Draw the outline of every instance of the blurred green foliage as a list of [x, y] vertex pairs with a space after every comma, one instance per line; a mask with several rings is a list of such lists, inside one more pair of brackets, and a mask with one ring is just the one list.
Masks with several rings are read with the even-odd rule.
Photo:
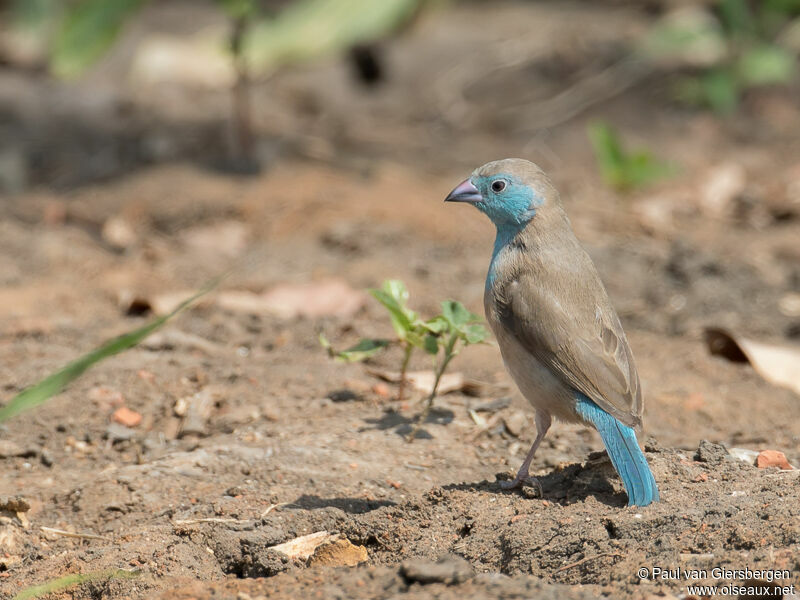
[[43, 584], [26, 588], [13, 597], [13, 600], [31, 600], [55, 593], [64, 591], [72, 587], [88, 582], [92, 581], [116, 579], [130, 579], [140, 576], [140, 571], [136, 570], [114, 569], [109, 570], [87, 573], [70, 574], [50, 581]]
[[[216, 0], [216, 4], [234, 23], [236, 27], [245, 26], [245, 31], [235, 34], [243, 40], [228, 48], [235, 54], [241, 52], [249, 68], [255, 73], [264, 73], [287, 64], [313, 59], [323, 55], [347, 49], [356, 44], [379, 40], [408, 23], [422, 6], [437, 0], [295, 0], [276, 13], [266, 4], [257, 0]], [[101, 58], [114, 43], [130, 18], [151, 0], [14, 0], [11, 5], [13, 21], [18, 25], [45, 32], [49, 40], [50, 68], [56, 75], [68, 78], [79, 75]]]
[[679, 99], [692, 104], [708, 106], [720, 113], [729, 114], [736, 110], [744, 91], [762, 86], [787, 84], [793, 81], [797, 70], [797, 46], [787, 42], [787, 32], [800, 26], [800, 0], [765, 0], [754, 2], [743, 0], [717, 0], [709, 10], [698, 7], [686, 9], [665, 19], [653, 28], [642, 47], [646, 53], [657, 59], [671, 59], [680, 66], [688, 66], [693, 72], [680, 78], [675, 92]]
[[627, 151], [624, 147], [618, 135], [611, 126], [603, 122], [596, 122], [589, 125], [588, 134], [600, 172], [606, 184], [620, 191], [624, 191], [643, 186], [675, 173], [674, 167], [655, 158], [648, 152], [643, 150]]
[[66, 11], [51, 48], [50, 61], [52, 72], [63, 77], [75, 77], [103, 56], [116, 39], [126, 21], [142, 7], [146, 0], [82, 0]]

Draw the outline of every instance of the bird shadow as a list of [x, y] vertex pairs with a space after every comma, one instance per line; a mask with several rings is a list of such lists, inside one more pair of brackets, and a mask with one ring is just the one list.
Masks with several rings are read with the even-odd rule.
[[385, 506], [395, 506], [396, 502], [385, 500], [369, 500], [361, 498], [353, 498], [349, 497], [337, 498], [324, 498], [313, 495], [303, 494], [291, 503], [286, 504], [284, 508], [291, 508], [307, 510], [317, 510], [327, 508], [336, 508], [348, 514], [362, 514], [367, 513]]
[[[359, 431], [376, 430], [386, 430], [393, 429], [395, 434], [405, 437], [409, 435], [413, 429], [420, 415], [412, 417], [407, 417], [392, 409], [388, 409], [380, 418], [369, 418], [364, 420], [368, 425], [359, 429]], [[446, 425], [453, 421], [455, 417], [455, 413], [451, 410], [436, 407], [432, 407], [425, 419], [424, 424], [439, 425]], [[415, 434], [415, 439], [433, 439], [433, 437], [424, 427], [420, 427]]]
[[503, 489], [500, 482], [513, 480], [513, 475], [508, 473], [497, 473], [495, 481], [468, 482], [445, 485], [444, 489], [453, 490], [485, 492], [508, 495], [514, 494], [529, 498], [539, 498], [560, 504], [565, 506], [583, 501], [592, 496], [599, 502], [610, 507], [619, 508], [627, 505], [627, 497], [624, 491], [618, 490], [611, 482], [609, 478], [614, 476], [613, 468], [605, 453], [592, 453], [586, 463], [573, 463], [559, 467], [543, 475], [536, 476], [544, 495], [540, 496], [536, 484], [528, 483], [521, 487], [513, 489]]

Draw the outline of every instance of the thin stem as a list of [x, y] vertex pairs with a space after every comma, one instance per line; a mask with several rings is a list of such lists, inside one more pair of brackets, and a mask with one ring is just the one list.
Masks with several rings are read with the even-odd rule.
[[243, 15], [233, 21], [231, 37], [231, 47], [236, 75], [236, 79], [232, 90], [234, 149], [234, 160], [242, 165], [251, 161], [253, 157], [253, 143], [250, 92], [250, 82], [247, 59], [243, 51], [244, 38], [249, 25], [249, 15]]
[[429, 414], [436, 396], [441, 379], [450, 362], [458, 354], [454, 350], [456, 344], [458, 340], [458, 334], [454, 332], [451, 336], [444, 350], [444, 356], [437, 368], [433, 387], [428, 397], [426, 406], [419, 417], [415, 426], [412, 430], [407, 439], [409, 442], [413, 440], [418, 432], [421, 428]]
[[404, 350], [404, 357], [401, 369], [397, 400], [400, 401], [404, 400], [404, 395], [407, 382], [406, 376], [408, 367], [414, 346], [407, 341], [406, 340]]

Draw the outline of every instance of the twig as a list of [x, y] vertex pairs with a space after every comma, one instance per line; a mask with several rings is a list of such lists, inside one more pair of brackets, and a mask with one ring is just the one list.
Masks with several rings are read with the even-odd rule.
[[577, 561], [564, 566], [558, 569], [553, 572], [554, 574], [566, 570], [573, 568], [582, 564], [599, 558], [609, 556], [620, 557], [624, 556], [618, 552], [605, 552], [592, 556], [586, 557]]
[[283, 503], [271, 504], [261, 513], [260, 518], [263, 518], [269, 514], [269, 513], [278, 508], [284, 506], [288, 504], [287, 502], [281, 502]]
[[202, 523], [241, 523], [250, 522], [250, 520], [243, 520], [232, 518], [201, 518], [197, 519], [188, 519], [176, 520], [172, 523], [178, 525], [195, 524]]
[[88, 533], [77, 533], [59, 529], [43, 526], [39, 527], [42, 532], [73, 538], [107, 541], [111, 541], [110, 539], [99, 535]]

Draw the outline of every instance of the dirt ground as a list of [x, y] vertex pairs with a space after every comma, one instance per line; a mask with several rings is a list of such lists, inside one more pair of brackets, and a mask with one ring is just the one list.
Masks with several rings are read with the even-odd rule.
[[[0, 198], [0, 402], [114, 335], [144, 324], [167, 296], [180, 298], [221, 272], [235, 268], [220, 288], [139, 347], [101, 363], [49, 403], [0, 425], [0, 495], [22, 496], [30, 506], [21, 521], [10, 512], [0, 524], [0, 597], [72, 573], [128, 568], [137, 576], [94, 579], [51, 598], [502, 598], [685, 597], [687, 581], [638, 577], [638, 569], [778, 569], [800, 574], [800, 470], [759, 469], [729, 455], [726, 448], [782, 450], [791, 464], [800, 465], [800, 398], [763, 380], [750, 366], [709, 355], [703, 329], [715, 325], [763, 342], [800, 344], [800, 311], [787, 310], [785, 299], [800, 293], [800, 118], [795, 93], [769, 89], [749, 97], [734, 119], [679, 107], [667, 100], [665, 75], [656, 72], [566, 119], [542, 111], [538, 102], [619, 58], [621, 41], [642, 31], [653, 15], [618, 3], [528, 3], [487, 6], [476, 2], [431, 15], [383, 48], [390, 75], [375, 91], [355, 86], [345, 64], [335, 59], [274, 76], [255, 90], [256, 120], [268, 166], [261, 174], [242, 178], [212, 168], [224, 142], [225, 95], [170, 88], [132, 91], [117, 79], [114, 55], [82, 86], [68, 86], [10, 68], [0, 70], [0, 131], [5, 144], [32, 158], [24, 191]], [[334, 363], [318, 344], [320, 330], [340, 348], [362, 337], [391, 335], [383, 310], [359, 291], [392, 277], [406, 281], [414, 308], [432, 315], [443, 298], [457, 298], [482, 315], [483, 282], [492, 244], [492, 226], [471, 207], [443, 205], [445, 194], [478, 165], [504, 156], [525, 156], [548, 170], [561, 192], [573, 226], [599, 268], [633, 347], [645, 395], [643, 444], [662, 494], [660, 504], [632, 509], [594, 431], [557, 423], [533, 462], [544, 491], [502, 492], [496, 480], [516, 470], [535, 434], [533, 417], [509, 379], [494, 344], [467, 348], [452, 367], [481, 385], [440, 397], [420, 439], [404, 441], [423, 394], [398, 402], [395, 388], [370, 374], [376, 369], [397, 369], [399, 355], [391, 352], [367, 365]], [[586, 137], [586, 125], [596, 117], [608, 120], [628, 139], [681, 166], [678, 175], [643, 191], [619, 195], [601, 183]], [[230, 300], [287, 284], [321, 286], [340, 281], [361, 309], [337, 316], [285, 316]], [[356, 567], [309, 566], [268, 548], [321, 530], [366, 548], [367, 561]], [[143, 417], [128, 428], [111, 418], [123, 405]], [[740, 580], [705, 578], [713, 586]], [[144, 18], [160, 21], [157, 4]], [[421, 355], [411, 368], [431, 368]]]

